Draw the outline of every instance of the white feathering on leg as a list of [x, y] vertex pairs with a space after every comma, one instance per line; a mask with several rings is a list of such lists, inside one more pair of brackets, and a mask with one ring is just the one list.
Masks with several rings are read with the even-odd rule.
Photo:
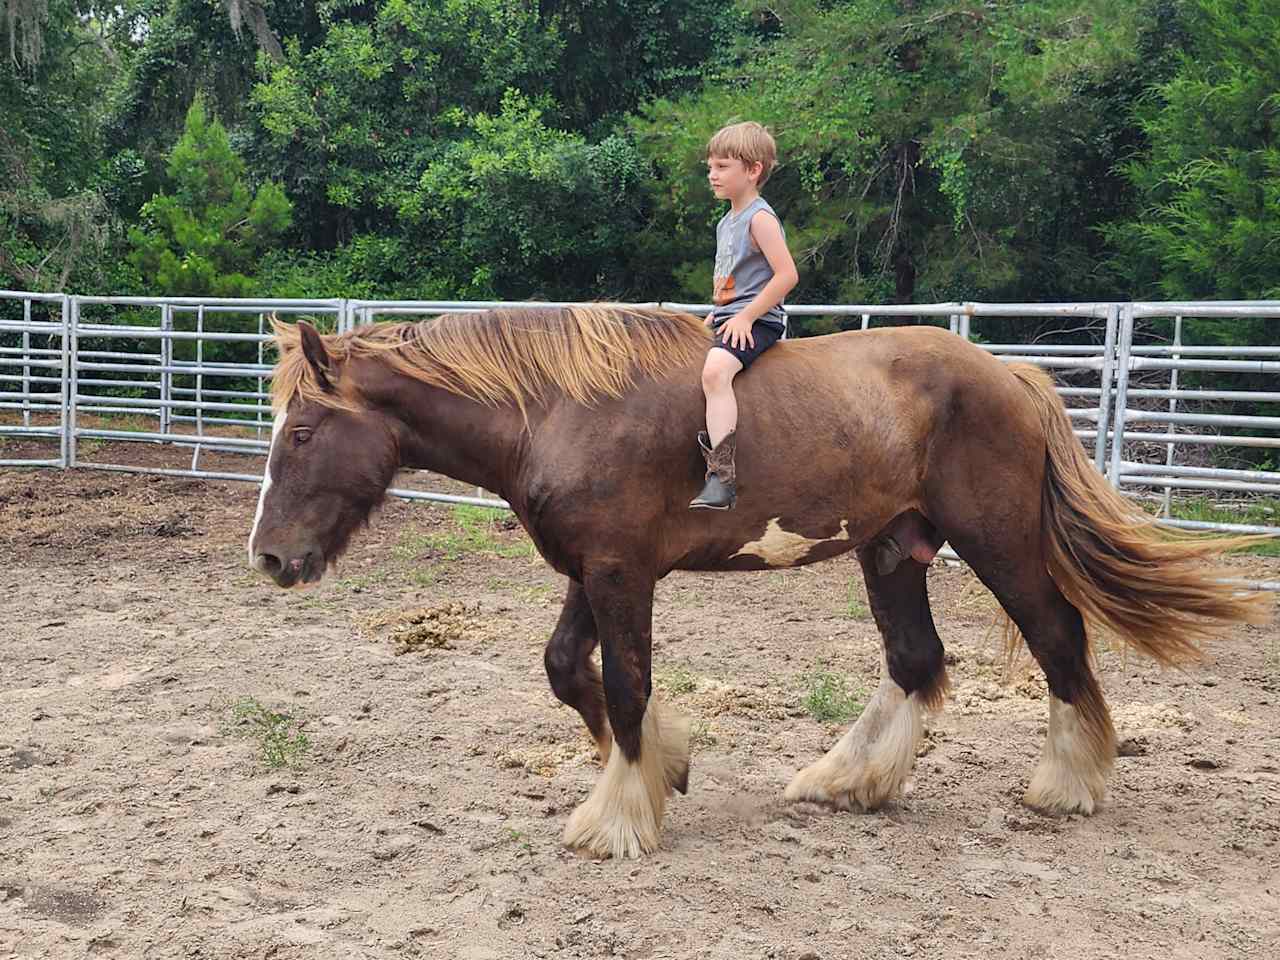
[[635, 858], [657, 849], [666, 799], [676, 782], [681, 782], [687, 770], [689, 726], [688, 719], [666, 710], [652, 697], [648, 703], [641, 726], [641, 747], [639, 760], [632, 764], [615, 744], [611, 750], [604, 771], [589, 797], [570, 816], [563, 837], [564, 844], [598, 857]]
[[842, 809], [874, 810], [897, 793], [913, 768], [916, 748], [923, 734], [923, 707], [917, 694], [908, 695], [883, 669], [881, 682], [874, 696], [858, 720], [826, 755], [797, 774], [786, 790], [785, 798], [790, 801], [807, 800], [831, 804]]

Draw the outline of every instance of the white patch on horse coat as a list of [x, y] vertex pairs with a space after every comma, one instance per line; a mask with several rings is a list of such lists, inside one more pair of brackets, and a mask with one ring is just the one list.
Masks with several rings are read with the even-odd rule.
[[785, 530], [780, 525], [780, 518], [771, 518], [761, 539], [744, 544], [730, 559], [747, 556], [755, 556], [771, 566], [792, 566], [806, 556], [813, 547], [821, 544], [849, 540], [848, 521], [842, 519], [840, 533], [833, 537], [824, 539], [811, 539], [799, 534]]
[[287, 418], [287, 413], [281, 412], [274, 420], [272, 431], [272, 442], [268, 452], [267, 463], [264, 469], [264, 475], [253, 525], [248, 542], [249, 561], [252, 566], [254, 559], [253, 544], [263, 512], [266, 498], [272, 483], [272, 479], [270, 471], [271, 454], [274, 450], [276, 440]]

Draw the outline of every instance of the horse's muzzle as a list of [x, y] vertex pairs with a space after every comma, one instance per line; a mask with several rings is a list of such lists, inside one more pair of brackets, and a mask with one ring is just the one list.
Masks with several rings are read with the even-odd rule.
[[313, 551], [302, 557], [286, 559], [271, 553], [257, 553], [252, 564], [255, 569], [271, 578], [279, 587], [289, 588], [300, 582], [309, 583], [318, 581], [322, 578], [325, 567], [323, 557]]

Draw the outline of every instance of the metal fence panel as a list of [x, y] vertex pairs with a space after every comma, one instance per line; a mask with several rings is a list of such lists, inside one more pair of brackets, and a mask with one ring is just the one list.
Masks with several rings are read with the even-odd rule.
[[[0, 465], [77, 467], [222, 479], [258, 480], [261, 466], [251, 461], [244, 470], [201, 467], [202, 452], [259, 457], [267, 451], [271, 418], [268, 384], [270, 373], [268, 315], [305, 316], [338, 333], [383, 320], [502, 308], [573, 306], [566, 302], [311, 300], [73, 296], [0, 291], [0, 438], [45, 439], [57, 444], [57, 457], [0, 460]], [[1191, 450], [1280, 448], [1280, 416], [1238, 412], [1239, 405], [1280, 402], [1280, 389], [1197, 389], [1180, 379], [1202, 372], [1273, 377], [1280, 372], [1280, 302], [1220, 302], [1206, 303], [1083, 303], [1027, 304], [949, 303], [897, 305], [789, 305], [793, 316], [830, 316], [866, 329], [908, 318], [942, 325], [1007, 362], [1029, 362], [1067, 374], [1072, 382], [1061, 388], [1080, 439], [1091, 449], [1095, 466], [1126, 492], [1151, 491], [1169, 517], [1172, 491], [1280, 497], [1280, 472], [1182, 462]], [[987, 317], [1050, 323], [1054, 318], [1078, 320], [1090, 330], [1089, 343], [982, 342], [983, 322]], [[1199, 318], [1263, 317], [1277, 321], [1272, 342], [1229, 347], [1187, 342], [1185, 320]], [[94, 441], [121, 440], [192, 452], [189, 468], [98, 462]], [[408, 498], [503, 507], [507, 504], [477, 489], [476, 496], [397, 488], [391, 493]], [[1169, 343], [1135, 343], [1138, 320], [1171, 320], [1174, 332]], [[1171, 525], [1224, 530], [1266, 530], [1280, 535], [1280, 526], [1170, 519]], [[710, 304], [651, 301], [624, 305], [706, 313]]]
[[[69, 397], [67, 375], [70, 359], [68, 336], [69, 298], [60, 294], [43, 294], [18, 291], [0, 291], [0, 466], [67, 466], [67, 420]], [[35, 445], [44, 455], [5, 456], [6, 436], [26, 446], [25, 441], [38, 441]], [[8, 414], [19, 422], [10, 423]]]

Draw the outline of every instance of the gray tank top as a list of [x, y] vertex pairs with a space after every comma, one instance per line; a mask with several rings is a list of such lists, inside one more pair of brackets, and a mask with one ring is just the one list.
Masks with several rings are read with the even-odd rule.
[[[781, 222], [770, 205], [762, 197], [758, 197], [739, 213], [728, 212], [717, 225], [717, 248], [714, 268], [712, 324], [717, 328], [752, 301], [773, 277], [774, 272], [766, 257], [753, 243], [749, 230], [751, 219], [762, 209]], [[787, 330], [787, 313], [780, 302], [759, 318], [759, 322], [767, 322], [779, 328], [785, 337]]]

